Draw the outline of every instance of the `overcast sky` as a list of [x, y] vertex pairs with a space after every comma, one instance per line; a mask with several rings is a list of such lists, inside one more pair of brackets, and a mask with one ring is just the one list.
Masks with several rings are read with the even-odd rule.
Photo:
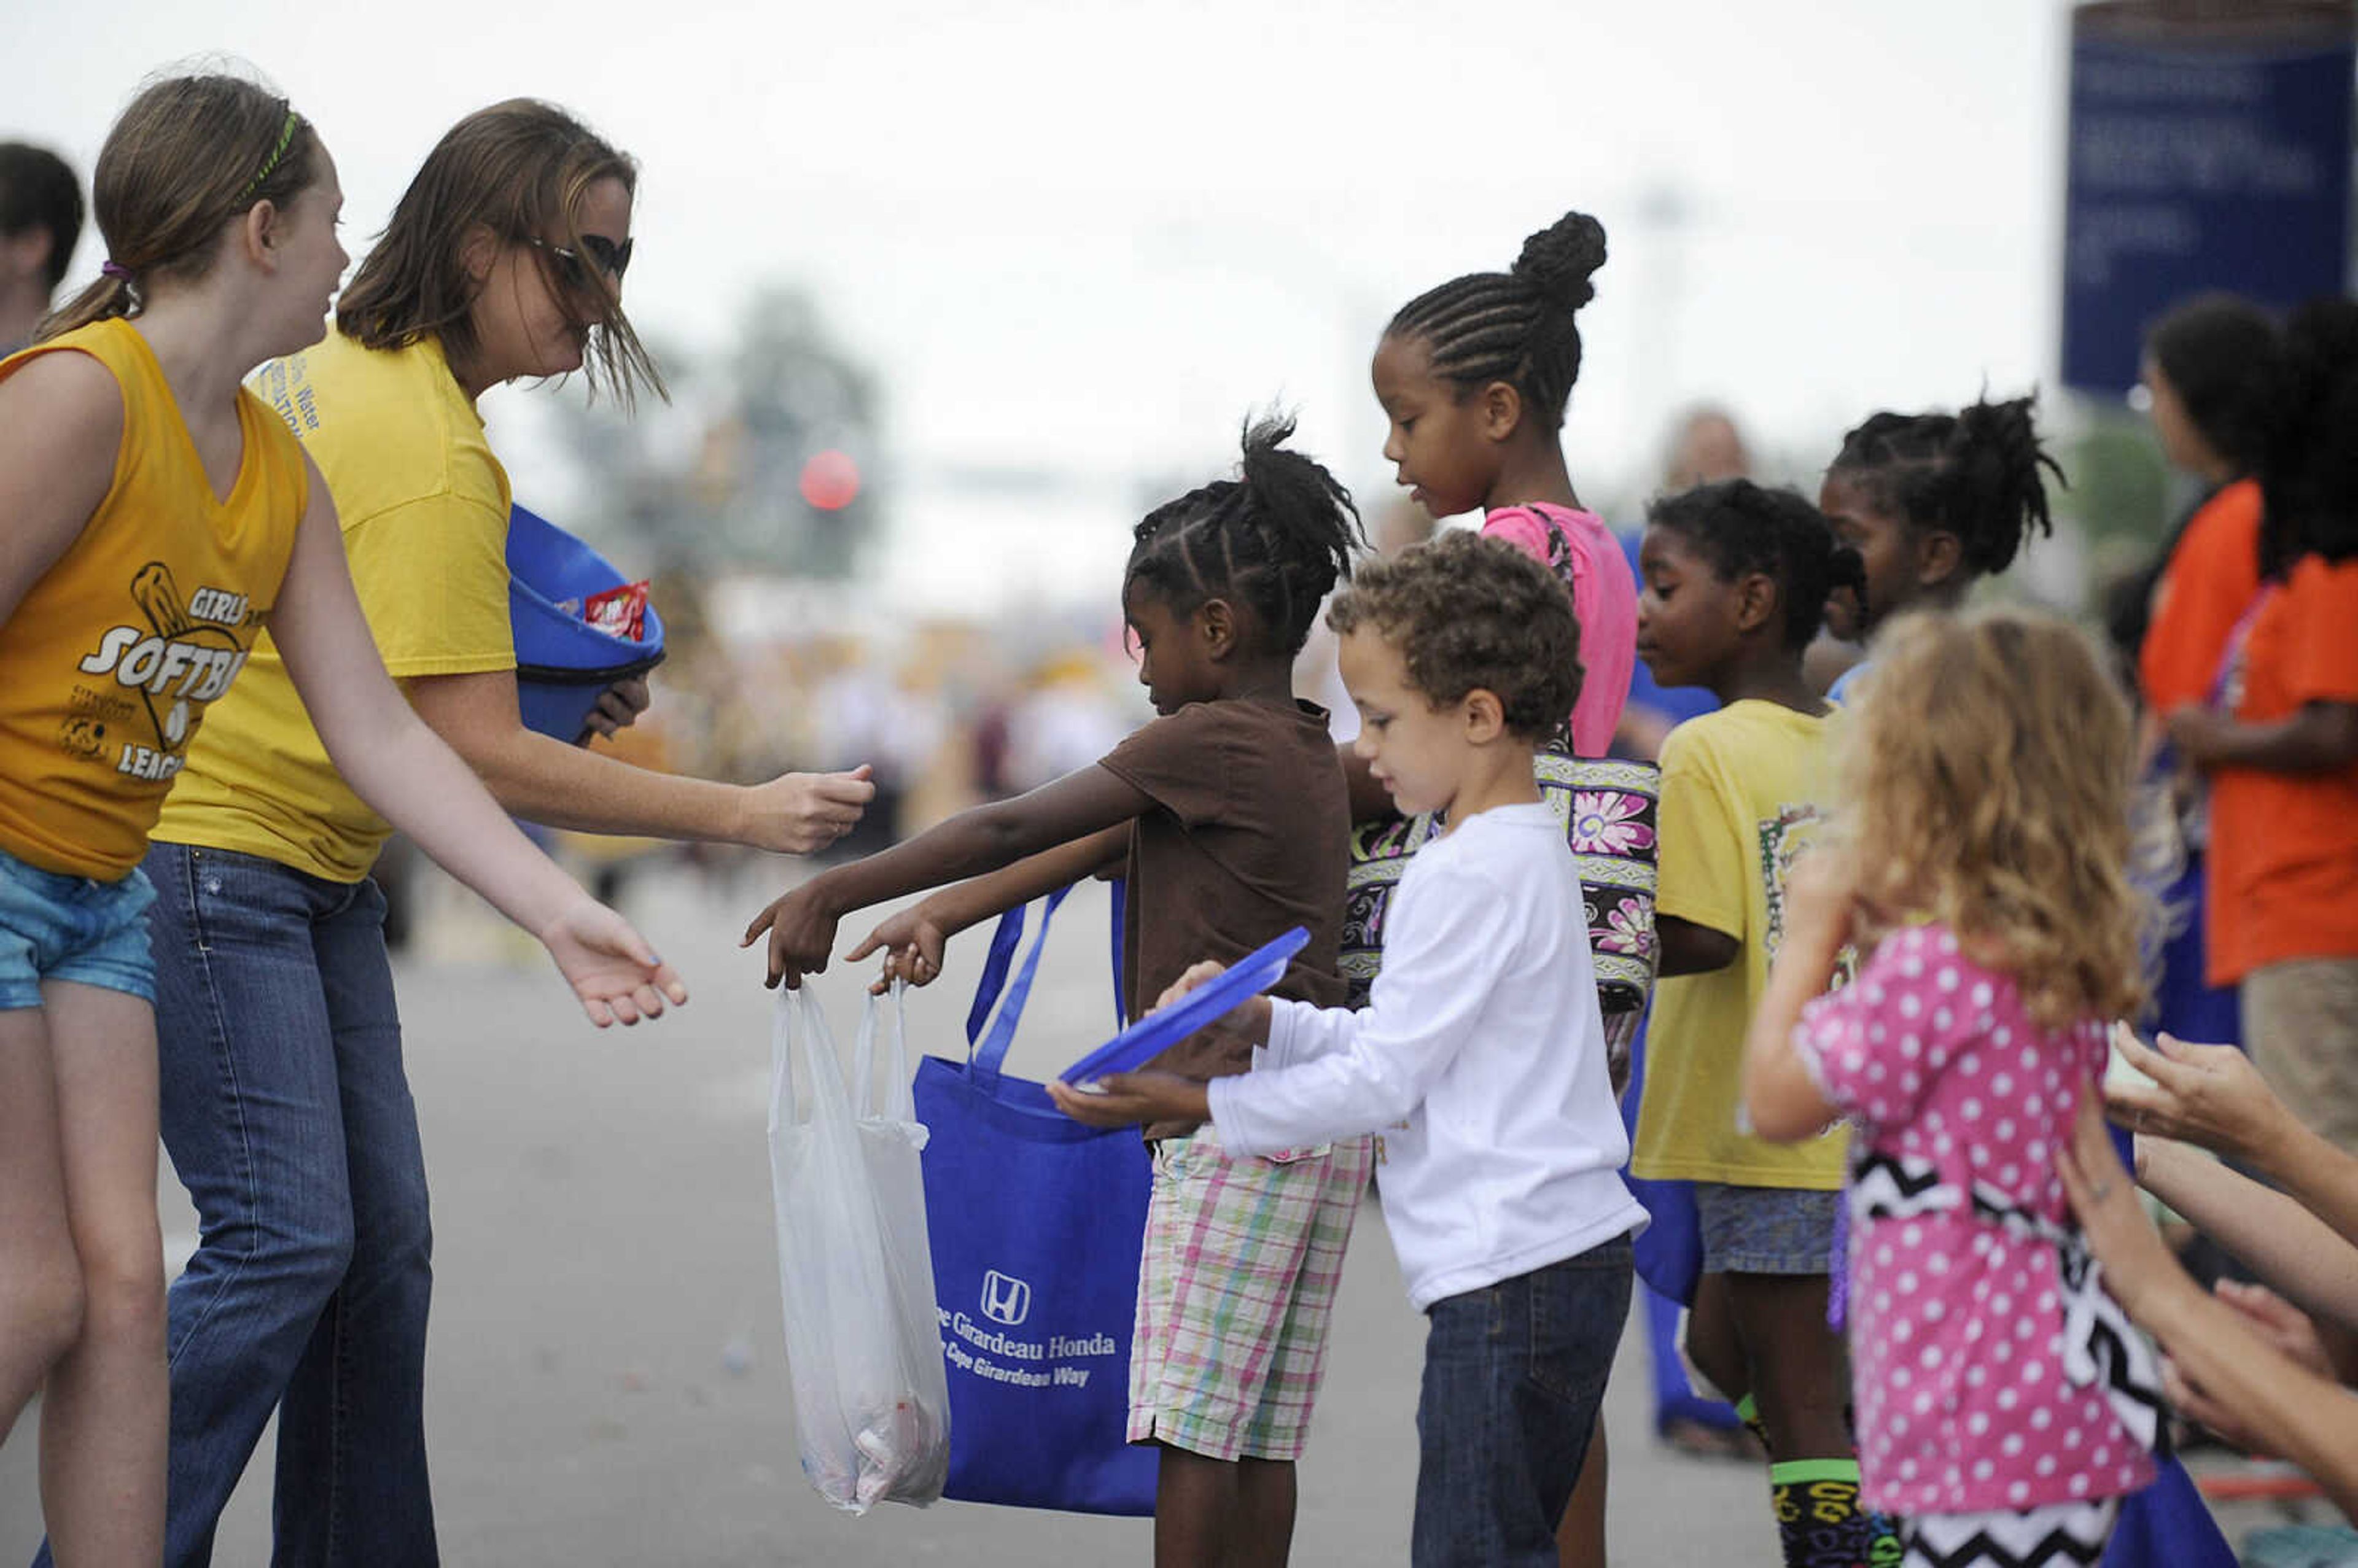
[[[629, 307], [650, 336], [719, 353], [755, 287], [777, 279], [810, 288], [836, 334], [880, 372], [894, 450], [912, 466], [982, 463], [1104, 477], [1207, 472], [1228, 458], [1242, 409], [1281, 395], [1303, 408], [1304, 441], [1373, 499], [1390, 486], [1365, 361], [1384, 319], [1411, 295], [1459, 272], [1509, 264], [1525, 234], [1576, 206], [1605, 221], [1613, 252], [1584, 321], [1588, 360], [1565, 438], [1575, 472], [1603, 500], [1648, 482], [1671, 408], [1699, 395], [1729, 402], [1765, 442], [1807, 457], [1875, 406], [1938, 405], [2052, 379], [2066, 7], [2062, 1], [1758, 0], [1465, 0], [1346, 5], [1273, 0], [800, 4], [519, 7], [428, 0], [371, 7], [109, 0], [103, 27], [61, 26], [55, 6], [12, 5], [0, 16], [1, 133], [56, 144], [86, 172], [112, 116], [148, 70], [209, 50], [250, 59], [314, 119], [339, 160], [358, 252], [438, 133], [467, 110], [516, 93], [558, 100], [637, 156], [644, 168]], [[546, 446], [519, 440], [518, 494], [559, 483]], [[517, 400], [571, 395], [508, 391], [486, 403], [497, 436]], [[77, 257], [77, 279], [103, 259], [93, 235]]]

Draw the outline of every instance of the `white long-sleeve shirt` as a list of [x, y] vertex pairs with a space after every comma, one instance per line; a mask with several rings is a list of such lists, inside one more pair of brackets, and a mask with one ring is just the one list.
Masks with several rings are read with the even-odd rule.
[[1218, 1138], [1231, 1152], [1258, 1155], [1375, 1130], [1384, 1133], [1386, 1157], [1376, 1180], [1412, 1303], [1417, 1308], [1536, 1270], [1643, 1227], [1646, 1217], [1618, 1175], [1629, 1150], [1611, 1091], [1579, 879], [1561, 825], [1544, 803], [1490, 808], [1420, 849], [1403, 874], [1387, 916], [1382, 968], [1364, 1012], [1274, 1000], [1270, 1039], [1250, 1074], [1212, 1080], [1207, 1091]]

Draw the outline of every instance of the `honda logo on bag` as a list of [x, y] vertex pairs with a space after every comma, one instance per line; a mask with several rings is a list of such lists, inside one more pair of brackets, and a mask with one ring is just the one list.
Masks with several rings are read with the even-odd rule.
[[981, 1290], [980, 1311], [985, 1317], [1007, 1326], [1020, 1325], [1028, 1315], [1033, 1292], [1027, 1281], [992, 1271], [986, 1272]]

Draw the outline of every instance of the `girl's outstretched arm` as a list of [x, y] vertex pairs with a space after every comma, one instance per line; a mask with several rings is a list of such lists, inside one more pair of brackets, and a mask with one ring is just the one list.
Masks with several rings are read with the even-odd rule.
[[384, 670], [353, 589], [330, 492], [316, 467], [310, 467], [308, 503], [269, 626], [332, 761], [362, 798], [414, 838], [427, 853], [545, 944], [594, 1023], [632, 1022], [686, 1000], [686, 987], [625, 921], [590, 898], [514, 827], [466, 764], [417, 718]]
[[842, 915], [905, 894], [996, 871], [1033, 855], [1127, 823], [1152, 808], [1151, 797], [1102, 765], [1092, 764], [1016, 798], [973, 807], [875, 857], [828, 870], [772, 903], [748, 926], [741, 946], [750, 946], [767, 930], [770, 937], [766, 984], [797, 986], [803, 974], [825, 970]]
[[882, 974], [871, 984], [871, 994], [885, 995], [895, 979], [922, 987], [941, 975], [946, 941], [967, 928], [1086, 878], [1119, 874], [1126, 858], [1131, 829], [1127, 822], [1021, 860], [998, 871], [945, 888], [885, 919], [845, 959], [853, 964], [882, 949], [886, 953]]

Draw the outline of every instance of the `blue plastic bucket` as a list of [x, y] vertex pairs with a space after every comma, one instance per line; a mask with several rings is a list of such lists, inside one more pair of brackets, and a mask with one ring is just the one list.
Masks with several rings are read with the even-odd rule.
[[663, 622], [651, 602], [645, 610], [644, 642], [616, 636], [558, 607], [561, 600], [579, 602], [631, 580], [588, 546], [520, 504], [512, 506], [506, 556], [511, 577], [509, 592], [519, 704], [525, 726], [569, 743], [582, 740], [600, 695], [614, 683], [649, 671], [665, 657]]

